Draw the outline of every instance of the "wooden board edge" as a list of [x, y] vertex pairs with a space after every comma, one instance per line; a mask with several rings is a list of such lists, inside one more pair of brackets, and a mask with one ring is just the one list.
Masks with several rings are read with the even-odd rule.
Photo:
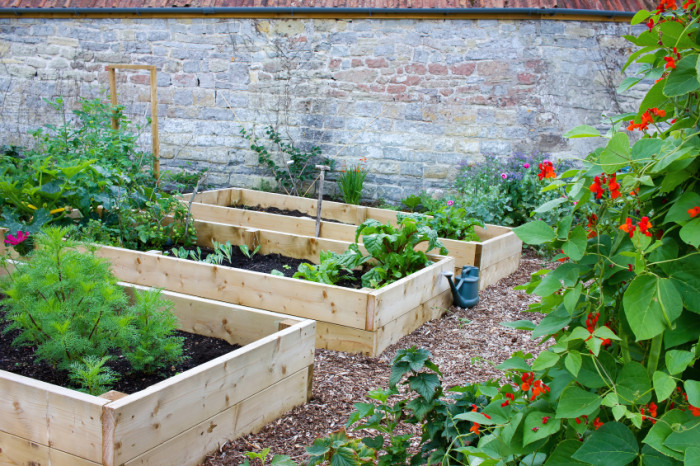
[[479, 289], [480, 291], [491, 285], [496, 283], [501, 279], [506, 277], [519, 269], [521, 259], [521, 255], [517, 254], [491, 265], [482, 271], [480, 269], [480, 278]]
[[89, 460], [63, 451], [59, 449], [40, 444], [4, 431], [0, 430], [0, 464], [7, 465], [34, 465], [69, 466], [92, 466], [101, 465], [102, 463]]
[[[304, 404], [308, 399], [309, 378], [311, 373], [309, 368], [305, 368], [292, 374], [258, 393], [203, 421], [177, 436], [136, 457], [126, 461], [124, 465], [148, 465], [177, 464], [185, 466], [201, 464], [207, 454], [225, 442], [255, 432], [295, 407]], [[272, 407], [271, 411], [261, 415], [261, 406], [268, 408]]]

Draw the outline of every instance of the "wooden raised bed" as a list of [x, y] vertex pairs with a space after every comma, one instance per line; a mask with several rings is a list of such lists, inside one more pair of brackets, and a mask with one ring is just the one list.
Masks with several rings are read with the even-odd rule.
[[[192, 205], [192, 215], [200, 220], [247, 226], [262, 229], [280, 231], [307, 236], [315, 236], [317, 200], [236, 188], [228, 188], [198, 193]], [[486, 228], [475, 227], [481, 242], [441, 239], [451, 256], [455, 258], [455, 272], [459, 274], [463, 265], [472, 265], [480, 268], [480, 290], [515, 271], [519, 267], [522, 250], [522, 242], [509, 228], [495, 225], [486, 225]], [[354, 242], [356, 226], [368, 219], [375, 219], [383, 223], [396, 223], [396, 211], [347, 204], [329, 201], [323, 201], [322, 206], [322, 217], [344, 223], [322, 221], [319, 237]], [[286, 210], [297, 210], [306, 214], [313, 218], [301, 218], [234, 208], [229, 206], [243, 207], [250, 206], [273, 207]], [[187, 200], [191, 199], [191, 194], [183, 196]]]
[[[377, 356], [387, 347], [428, 321], [438, 317], [450, 307], [451, 294], [447, 280], [442, 276], [442, 272], [454, 270], [454, 259], [450, 257], [430, 256], [434, 263], [422, 270], [380, 289], [352, 289], [181, 259], [173, 257], [103, 246], [96, 253], [110, 260], [113, 272], [121, 280], [183, 293], [315, 320], [317, 324], [316, 347]], [[290, 257], [318, 263], [321, 249], [344, 253], [349, 243], [342, 241], [308, 237], [273, 231], [253, 229], [211, 222], [195, 221], [199, 245], [210, 245], [212, 239], [221, 242], [229, 241], [233, 244], [246, 244], [252, 249], [257, 245], [261, 246], [259, 254], [277, 253]]]
[[243, 346], [239, 349], [130, 395], [110, 393], [97, 397], [0, 370], [0, 464], [15, 464], [64, 466], [149, 464], [154, 465], [199, 465], [207, 454], [226, 441], [255, 431], [287, 411], [309, 400], [313, 366], [315, 322], [225, 303], [164, 291], [165, 297], [173, 301], [181, 330], [220, 338]]

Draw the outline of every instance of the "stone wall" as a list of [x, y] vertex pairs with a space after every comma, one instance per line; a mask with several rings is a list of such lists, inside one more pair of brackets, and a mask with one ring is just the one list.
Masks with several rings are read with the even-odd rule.
[[[562, 139], [564, 131], [583, 123], [604, 128], [602, 115], [634, 109], [639, 94], [618, 98], [613, 91], [621, 79], [619, 69], [631, 50], [620, 36], [631, 32], [625, 23], [533, 20], [489, 20], [291, 19], [269, 20], [208, 18], [196, 19], [108, 19], [0, 19], [0, 144], [31, 144], [27, 130], [61, 120], [42, 99], [63, 96], [73, 106], [77, 96], [93, 98], [108, 87], [106, 64], [128, 63], [157, 65], [161, 156], [164, 169], [190, 166], [210, 169], [209, 182], [219, 186], [256, 186], [267, 175], [239, 132], [241, 126], [259, 133], [270, 123], [300, 147], [319, 145], [325, 155], [351, 164], [366, 156], [369, 173], [366, 182], [368, 197], [395, 200], [420, 191], [446, 188], [456, 176], [460, 162], [493, 155], [540, 151], [556, 157], [582, 157], [600, 141]], [[119, 100], [138, 122], [150, 114], [148, 73], [118, 71]], [[149, 148], [148, 129], [141, 142]]]

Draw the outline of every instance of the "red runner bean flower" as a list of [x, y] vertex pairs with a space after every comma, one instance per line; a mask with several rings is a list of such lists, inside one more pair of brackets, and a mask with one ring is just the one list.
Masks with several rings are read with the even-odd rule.
[[632, 238], [633, 236], [634, 231], [636, 230], [636, 226], [632, 225], [632, 220], [628, 217], [625, 224], [621, 225], [620, 225], [619, 229], [627, 233], [629, 233], [629, 237]]
[[602, 186], [600, 177], [599, 176], [595, 176], [594, 178], [594, 182], [591, 184], [589, 188], [591, 192], [595, 193], [595, 198], [598, 199], [602, 198], [604, 191]]
[[700, 206], [695, 206], [687, 211], [691, 218], [693, 218], [699, 214], [700, 214]]
[[600, 421], [599, 417], [598, 417], [594, 420], [593, 425], [595, 427], [595, 431], [596, 430], [604, 424], [604, 423]]
[[646, 217], [642, 217], [638, 225], [641, 232], [645, 235], [649, 237], [653, 236], [652, 235], [647, 229], [652, 228], [652, 224], [649, 222], [649, 218], [645, 216]]
[[615, 199], [619, 197], [620, 197], [620, 190], [619, 192], [620, 186], [618, 182], [617, 184], [616, 178], [616, 174], [612, 174], [610, 178], [608, 185], [609, 190], [610, 188], [611, 194], [611, 199]]

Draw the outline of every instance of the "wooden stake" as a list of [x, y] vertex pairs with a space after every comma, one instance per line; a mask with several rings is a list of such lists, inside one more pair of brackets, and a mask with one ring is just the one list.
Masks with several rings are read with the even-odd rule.
[[320, 233], [321, 219], [321, 215], [323, 195], [323, 188], [325, 175], [325, 171], [330, 169], [330, 166], [326, 165], [316, 165], [316, 168], [320, 170], [319, 183], [318, 195], [317, 208], [316, 220], [315, 235], [318, 239]]
[[[152, 130], [152, 140], [153, 170], [157, 185], [160, 181], [159, 172], [160, 167], [159, 156], [158, 113], [156, 67], [152, 65], [114, 64], [105, 66], [109, 74], [110, 98], [111, 104], [117, 106], [116, 75], [116, 69], [148, 70], [150, 74], [151, 126]], [[118, 121], [114, 116], [112, 119], [112, 129], [118, 129]]]

